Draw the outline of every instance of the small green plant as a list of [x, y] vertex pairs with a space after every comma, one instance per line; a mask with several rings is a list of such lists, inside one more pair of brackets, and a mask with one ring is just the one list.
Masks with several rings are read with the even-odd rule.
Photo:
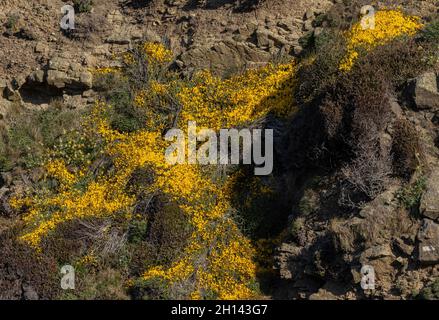
[[2, 172], [9, 171], [13, 166], [13, 164], [11, 160], [10, 159], [7, 145], [2, 137], [0, 137], [0, 172]]
[[148, 224], [146, 220], [143, 220], [139, 221], [133, 221], [131, 224], [128, 235], [128, 242], [136, 244], [140, 243], [145, 240], [147, 233]]
[[295, 219], [291, 224], [290, 231], [292, 236], [295, 237], [298, 235], [299, 231], [303, 228], [304, 224], [304, 219], [299, 217], [300, 218]]
[[439, 40], [439, 18], [437, 18], [426, 26], [422, 32], [423, 37], [429, 42], [433, 43], [437, 43]]
[[28, 121], [21, 121], [13, 125], [10, 129], [8, 133], [8, 139], [10, 143], [12, 158], [14, 158], [18, 164], [22, 165], [27, 168], [32, 168], [39, 164], [39, 160], [42, 155], [42, 147], [38, 128], [33, 127], [31, 119]]
[[10, 14], [12, 15], [8, 16], [6, 23], [6, 27], [8, 32], [13, 32], [17, 31], [18, 27], [19, 16], [15, 14]]
[[3, 172], [8, 171], [12, 168], [12, 164], [8, 158], [5, 154], [0, 154], [0, 172]]
[[75, 10], [75, 12], [80, 13], [88, 13], [92, 11], [93, 5], [93, 0], [73, 0], [73, 6]]
[[321, 14], [317, 16], [312, 23], [313, 27], [321, 27], [327, 20], [328, 19], [326, 15], [325, 14]]
[[61, 292], [57, 299], [66, 300], [106, 300], [110, 299], [119, 300], [126, 300], [129, 298], [125, 291], [126, 276], [121, 271], [101, 266], [101, 270], [98, 272], [93, 272], [90, 268], [86, 268], [83, 270], [77, 270], [76, 279], [78, 288], [75, 290], [68, 290]]
[[423, 288], [418, 295], [415, 296], [419, 299], [426, 300], [439, 300], [439, 278], [432, 283], [428, 286]]
[[412, 208], [418, 205], [420, 201], [422, 195], [426, 188], [426, 176], [422, 175], [412, 184], [402, 188], [396, 193], [395, 197], [399, 201], [401, 205], [408, 209]]
[[170, 289], [162, 279], [158, 278], [153, 278], [146, 280], [137, 280], [134, 284], [130, 289], [130, 294], [132, 299], [137, 300], [149, 300], [170, 299]]
[[74, 131], [79, 125], [77, 119], [79, 118], [77, 111], [73, 110], [63, 109], [52, 105], [46, 110], [25, 112], [17, 115], [12, 119], [12, 123], [6, 134], [8, 157], [11, 161], [24, 166], [30, 168], [40, 165], [46, 152], [44, 148], [50, 148], [59, 152], [63, 150], [64, 154], [72, 150], [64, 150], [76, 145], [80, 142], [74, 135]]
[[306, 216], [317, 211], [319, 208], [319, 197], [317, 193], [310, 189], [306, 190], [302, 198], [299, 203], [299, 209], [301, 214]]
[[299, 39], [298, 41], [301, 46], [305, 49], [309, 49], [313, 47], [315, 39], [314, 34], [313, 32], [308, 32], [300, 38]]

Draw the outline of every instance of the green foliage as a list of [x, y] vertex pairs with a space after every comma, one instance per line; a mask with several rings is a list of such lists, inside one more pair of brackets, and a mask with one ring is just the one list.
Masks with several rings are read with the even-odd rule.
[[296, 237], [304, 225], [304, 218], [298, 217], [300, 218], [297, 218], [291, 223], [290, 232], [293, 237]]
[[301, 46], [305, 49], [308, 49], [313, 46], [314, 42], [314, 33], [315, 32], [312, 31], [308, 32], [300, 38], [299, 39], [298, 41]]
[[63, 137], [73, 132], [78, 125], [78, 114], [75, 110], [61, 109], [51, 106], [47, 110], [39, 111], [28, 111], [15, 116], [7, 133], [7, 147], [8, 153], [7, 158], [13, 162], [28, 168], [34, 167], [40, 164], [46, 154], [45, 148], [59, 148], [59, 143], [63, 141]]
[[166, 281], [161, 278], [150, 278], [152, 279], [145, 280], [141, 279], [136, 282], [130, 289], [130, 294], [133, 299], [138, 300], [152, 300], [171, 299], [170, 294], [170, 289], [167, 285]]
[[77, 126], [78, 113], [73, 110], [64, 109], [64, 110], [53, 107], [48, 107], [50, 108], [38, 114], [37, 124], [41, 127], [41, 136], [43, 140], [44, 145], [48, 147], [54, 146], [61, 135], [65, 134], [70, 131]]
[[0, 136], [0, 172], [10, 171], [9, 170], [13, 168], [13, 164], [9, 156], [8, 148], [6, 143], [2, 136], [1, 138]]
[[327, 21], [328, 17], [324, 14], [318, 14], [314, 20], [313, 20], [312, 24], [314, 28], [318, 27], [322, 27], [323, 24]]
[[[162, 203], [157, 213], [152, 215], [149, 220], [150, 227], [146, 235], [147, 239], [146, 242], [154, 249], [150, 251], [150, 258], [149, 263], [158, 264], [169, 264], [180, 256], [188, 240], [192, 230], [192, 225], [189, 223], [188, 218], [181, 209], [174, 204], [168, 203]], [[158, 201], [163, 201], [166, 199], [162, 199]]]
[[139, 221], [134, 221], [131, 223], [129, 232], [128, 237], [128, 242], [136, 244], [140, 243], [145, 240], [147, 233], [148, 224], [147, 221], [141, 220]]
[[41, 144], [41, 140], [38, 129], [30, 119], [16, 121], [8, 132], [8, 139], [12, 154], [13, 161], [27, 168], [30, 168], [38, 165], [43, 154], [43, 149]]
[[[325, 92], [328, 92], [328, 88], [333, 88], [336, 84], [336, 80], [339, 75], [339, 64], [346, 51], [346, 46], [345, 41], [340, 33], [333, 31], [325, 31], [313, 40], [313, 47], [308, 50], [309, 56], [305, 56], [305, 60], [299, 69], [297, 73], [298, 80], [300, 84], [294, 95], [299, 105], [313, 100]], [[305, 61], [307, 59], [312, 59], [312, 62]]]
[[432, 283], [428, 286], [423, 288], [419, 294], [417, 296], [418, 299], [425, 300], [439, 300], [439, 278]]
[[[317, 138], [322, 137], [328, 141], [317, 142], [325, 144], [325, 150], [319, 155], [322, 166], [342, 166], [343, 182], [341, 183], [340, 204], [349, 207], [355, 207], [360, 203], [369, 201], [385, 189], [392, 174], [399, 170], [399, 175], [409, 179], [418, 163], [416, 157], [422, 158], [421, 150], [418, 148], [415, 131], [411, 130], [395, 130], [394, 149], [379, 152], [381, 143], [377, 137], [385, 130], [392, 116], [390, 102], [393, 93], [398, 92], [408, 79], [414, 78], [431, 66], [428, 57], [432, 54], [431, 46], [425, 43], [420, 44], [419, 39], [399, 38], [362, 54], [349, 72], [341, 72], [339, 63], [346, 53], [346, 44], [339, 32], [327, 33], [323, 33], [321, 40], [317, 41], [314, 54], [304, 58], [297, 74], [299, 86], [295, 94], [297, 103], [309, 110], [311, 106], [317, 110], [313, 115], [313, 119], [310, 123], [315, 128], [306, 128], [306, 132], [315, 131]], [[296, 140], [307, 141], [312, 138], [307, 135]], [[305, 144], [310, 145], [317, 143], [312, 141]], [[330, 158], [331, 163], [325, 162]]]
[[133, 132], [138, 130], [144, 127], [146, 118], [144, 110], [134, 107], [132, 101], [133, 97], [130, 91], [124, 91], [124, 87], [121, 87], [121, 90], [113, 92], [109, 97], [109, 101], [112, 107], [112, 111], [110, 115], [110, 121], [112, 128], [124, 133], [129, 132]]
[[398, 120], [394, 125], [394, 129], [392, 134], [393, 140], [392, 152], [393, 154], [393, 165], [395, 174], [407, 180], [409, 180], [412, 175], [418, 168], [421, 164], [421, 158], [422, 153], [418, 134], [413, 124], [405, 120]]
[[299, 209], [301, 214], [305, 216], [315, 212], [319, 209], [319, 198], [317, 193], [310, 189], [307, 189], [304, 193], [304, 194], [299, 203]]
[[93, 0], [73, 0], [73, 6], [75, 10], [75, 12], [80, 13], [90, 13], [93, 7]]
[[412, 184], [402, 188], [396, 193], [395, 197], [405, 208], [410, 209], [418, 205], [420, 201], [422, 195], [426, 188], [426, 176], [421, 176]]
[[75, 279], [77, 284], [75, 290], [69, 290], [63, 291], [59, 298], [62, 300], [126, 300], [130, 297], [125, 293], [125, 283], [126, 279], [124, 274], [119, 270], [107, 268], [99, 272], [95, 272], [88, 268], [84, 268], [83, 270], [79, 269], [76, 270]]
[[[167, 64], [150, 63], [142, 47], [136, 47], [129, 52], [130, 60], [125, 62], [123, 75], [117, 72], [113, 72], [97, 75], [95, 83], [96, 88], [101, 91], [111, 108], [107, 115], [106, 115], [111, 125], [112, 129], [125, 133], [133, 132], [146, 127], [148, 115], [152, 112], [156, 115], [157, 125], [161, 125], [170, 126], [175, 114], [177, 114], [180, 106], [176, 97], [183, 79], [177, 73], [170, 71]], [[139, 103], [138, 95], [143, 91], [150, 91], [150, 87], [152, 83], [168, 84], [172, 82], [173, 86], [168, 86], [168, 91], [162, 95], [151, 95], [145, 98], [144, 101]]]
[[272, 189], [273, 186], [271, 181], [263, 181], [254, 177], [251, 167], [241, 167], [238, 172], [236, 180], [234, 181], [233, 188], [230, 192], [232, 196], [232, 207], [237, 210], [232, 216], [243, 232], [253, 240], [269, 238], [280, 233], [287, 222], [287, 216], [285, 213], [289, 211], [282, 199], [282, 194]]
[[134, 88], [132, 88], [132, 84], [125, 78], [113, 73], [107, 73], [109, 74], [104, 74], [97, 77], [97, 88], [102, 91], [103, 94], [107, 100], [111, 108], [107, 115], [112, 128], [124, 133], [136, 131], [144, 127], [146, 118], [145, 111], [143, 108], [139, 108], [133, 105], [134, 95]]
[[422, 32], [423, 37], [429, 42], [438, 44], [437, 43], [439, 42], [439, 18], [437, 18], [425, 26], [424, 30]]
[[5, 26], [7, 28], [8, 32], [14, 32], [17, 30], [18, 26], [19, 16], [16, 14], [12, 14], [8, 16]]

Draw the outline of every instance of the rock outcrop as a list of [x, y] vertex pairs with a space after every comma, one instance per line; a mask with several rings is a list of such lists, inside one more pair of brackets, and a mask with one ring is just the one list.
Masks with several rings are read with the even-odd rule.
[[436, 223], [428, 219], [424, 219], [421, 228], [419, 229], [417, 237], [419, 241], [419, 248], [418, 246], [419, 254], [419, 260], [421, 263], [434, 264], [439, 263], [439, 224]]
[[431, 173], [427, 181], [425, 191], [421, 198], [420, 207], [420, 211], [422, 215], [433, 220], [439, 220], [439, 171], [434, 168]]
[[439, 93], [438, 89], [437, 76], [435, 72], [427, 72], [417, 78], [414, 91], [414, 98], [417, 108], [422, 109], [431, 109], [435, 111], [439, 109]]

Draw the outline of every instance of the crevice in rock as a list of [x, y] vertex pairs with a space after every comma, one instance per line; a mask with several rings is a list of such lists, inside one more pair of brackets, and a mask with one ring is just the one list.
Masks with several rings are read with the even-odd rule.
[[64, 91], [53, 86], [50, 86], [44, 83], [34, 83], [26, 82], [19, 90], [20, 95], [24, 103], [30, 103], [36, 105], [49, 104], [53, 99], [57, 98], [62, 97]]

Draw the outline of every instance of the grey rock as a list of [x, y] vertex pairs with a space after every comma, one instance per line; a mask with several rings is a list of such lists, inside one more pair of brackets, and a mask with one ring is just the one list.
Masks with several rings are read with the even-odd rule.
[[285, 31], [292, 32], [294, 29], [293, 25], [287, 21], [285, 20], [281, 21], [280, 20], [277, 24], [277, 26], [285, 30]]
[[110, 44], [106, 44], [98, 46], [97, 46], [93, 49], [93, 53], [96, 55], [103, 55], [105, 56], [110, 54], [109, 45]]
[[402, 253], [408, 256], [411, 256], [414, 250], [414, 247], [405, 243], [403, 239], [399, 238], [396, 238], [393, 243], [396, 249]]
[[422, 242], [428, 240], [435, 239], [439, 237], [439, 225], [433, 221], [429, 219], [423, 219], [422, 224], [419, 230], [418, 229], [417, 239]]
[[421, 227], [418, 232], [417, 236], [419, 241], [419, 256], [418, 258], [421, 263], [434, 264], [439, 263], [439, 224], [436, 223], [429, 219], [424, 219]]
[[[382, 245], [388, 245], [396, 238], [404, 236], [408, 234], [413, 234], [417, 232], [418, 226], [412, 222], [412, 218], [408, 212], [398, 209], [399, 204], [394, 199], [395, 192], [400, 188], [396, 185], [390, 188], [364, 207], [359, 214], [359, 217], [355, 217], [343, 222], [332, 223], [331, 228], [334, 234], [337, 247], [344, 252], [352, 254], [356, 254], [359, 245], [358, 240], [360, 239], [365, 248], [371, 248]], [[364, 257], [376, 255], [377, 250], [364, 254]]]
[[306, 31], [313, 31], [314, 29], [312, 23], [312, 21], [311, 20], [307, 20], [303, 25], [303, 30]]
[[8, 85], [8, 83], [6, 79], [1, 79], [0, 77], [0, 98], [1, 98], [5, 89]]
[[84, 85], [87, 88], [92, 88], [93, 84], [93, 75], [89, 72], [82, 72], [80, 75], [80, 83]]
[[318, 37], [319, 36], [323, 33], [324, 29], [322, 27], [318, 27], [316, 28], [315, 28], [314, 32], [314, 36]]
[[161, 37], [155, 32], [153, 30], [147, 29], [144, 34], [143, 36], [145, 40], [145, 41], [152, 42], [161, 42]]
[[25, 284], [22, 285], [23, 292], [23, 296], [24, 300], [39, 300], [39, 298], [38, 294], [34, 289], [32, 286]]
[[315, 15], [313, 10], [312, 9], [308, 9], [305, 13], [304, 19], [305, 18], [307, 20], [314, 18]]
[[296, 272], [296, 268], [292, 268], [291, 262], [296, 260], [300, 255], [302, 251], [302, 248], [290, 243], [283, 243], [276, 249], [277, 253], [275, 261], [275, 266], [274, 264], [275, 269], [279, 270], [280, 277], [283, 279], [293, 279]]
[[326, 290], [321, 288], [318, 292], [313, 294], [309, 296], [309, 300], [338, 300], [336, 295]]
[[346, 288], [343, 287], [343, 286], [336, 282], [331, 281], [327, 281], [323, 287], [319, 289], [317, 293], [310, 295], [309, 300], [339, 300], [341, 296], [346, 293]]
[[225, 75], [229, 72], [242, 70], [248, 67], [257, 67], [262, 65], [269, 61], [271, 56], [268, 52], [257, 48], [253, 48], [246, 43], [231, 41], [223, 41], [212, 44], [198, 45], [183, 53], [180, 58], [186, 68], [187, 71], [194, 70], [211, 69], [214, 74], [219, 75]]
[[67, 72], [69, 69], [70, 65], [70, 61], [66, 58], [59, 57], [55, 57], [49, 61], [49, 69], [51, 70], [55, 70]]
[[0, 189], [0, 216], [4, 216], [8, 217], [12, 216], [13, 212], [13, 211], [9, 203], [9, 199], [11, 199], [7, 196], [10, 195], [11, 191], [8, 187], [4, 186], [1, 188]]
[[22, 85], [26, 83], [26, 77], [21, 75], [14, 78], [11, 83], [13, 85], [13, 89], [18, 90]]
[[367, 249], [362, 253], [359, 261], [362, 263], [366, 263], [372, 260], [378, 259], [386, 257], [393, 257], [393, 254], [391, 249], [389, 245], [387, 244], [383, 244], [385, 245], [378, 245]]
[[21, 97], [19, 91], [15, 90], [9, 86], [8, 86], [4, 89], [4, 93], [3, 94], [6, 98], [8, 100], [12, 102], [16, 102], [21, 101]]
[[259, 48], [267, 48], [273, 45], [274, 43], [270, 38], [269, 36], [271, 32], [269, 30], [262, 28], [258, 28], [255, 32], [256, 39], [256, 43]]
[[6, 118], [8, 114], [9, 114], [12, 107], [12, 102], [8, 101], [10, 100], [2, 99], [0, 95], [0, 120]]
[[[85, 89], [90, 89], [93, 84], [93, 77], [92, 73], [88, 71], [87, 67], [77, 62], [73, 59], [67, 54], [62, 55], [64, 56], [58, 56], [49, 61], [47, 76], [46, 80], [48, 85], [60, 88]], [[36, 80], [37, 79], [41, 80], [41, 74], [37, 74], [33, 76]]]
[[28, 82], [35, 83], [43, 83], [45, 78], [45, 72], [42, 70], [37, 70], [35, 71], [29, 75], [28, 80]]
[[35, 53], [39, 53], [43, 55], [47, 55], [49, 52], [49, 47], [45, 44], [41, 42], [38, 42], [35, 47]]
[[13, 180], [12, 174], [9, 172], [2, 172], [1, 175], [1, 177], [3, 181], [5, 186], [10, 186], [12, 184]]
[[82, 95], [83, 98], [90, 98], [95, 96], [95, 92], [92, 90], [87, 90], [83, 92]]
[[295, 256], [300, 254], [301, 250], [302, 249], [293, 244], [287, 243], [282, 243], [280, 247], [279, 246], [278, 251], [282, 253], [286, 253], [291, 254]]
[[124, 20], [124, 18], [122, 14], [119, 10], [112, 10], [107, 16], [107, 20], [109, 24], [119, 24], [123, 22]]
[[49, 70], [47, 74], [47, 83], [52, 86], [54, 86], [58, 88], [63, 88], [67, 86], [65, 85], [71, 83], [71, 79], [68, 76], [66, 72], [59, 71], [55, 70]]
[[125, 45], [130, 43], [131, 37], [129, 34], [123, 33], [117, 33], [109, 36], [106, 40], [107, 43], [114, 44]]
[[437, 75], [433, 72], [426, 72], [417, 78], [416, 81], [414, 91], [414, 100], [417, 108], [422, 109], [432, 109], [436, 110], [439, 109], [439, 95], [437, 81]]

